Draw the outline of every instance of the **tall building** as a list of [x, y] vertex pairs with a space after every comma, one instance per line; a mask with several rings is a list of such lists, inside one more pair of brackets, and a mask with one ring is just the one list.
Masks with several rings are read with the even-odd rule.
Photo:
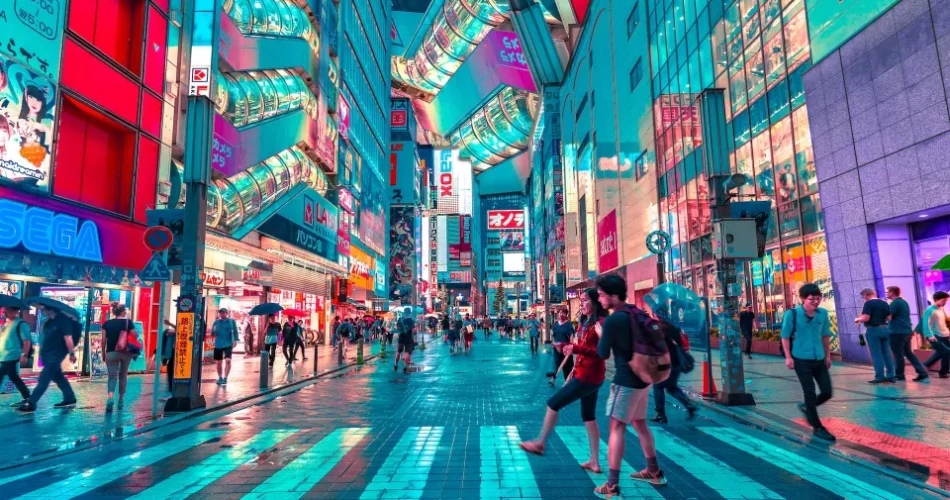
[[[482, 282], [485, 286], [485, 305], [488, 314], [494, 316], [528, 311], [532, 291], [528, 281], [527, 248], [529, 223], [525, 196], [521, 193], [482, 196], [481, 202], [482, 223], [478, 230], [484, 245], [484, 270]], [[499, 284], [502, 288], [503, 301], [496, 304]]]

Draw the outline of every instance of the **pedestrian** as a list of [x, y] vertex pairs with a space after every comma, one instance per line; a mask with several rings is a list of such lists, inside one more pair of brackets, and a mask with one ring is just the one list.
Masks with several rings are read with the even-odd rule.
[[254, 337], [252, 325], [249, 318], [245, 325], [244, 329], [245, 357], [255, 355], [254, 342]]
[[745, 341], [745, 354], [747, 358], [751, 359], [751, 351], [753, 336], [753, 331], [755, 320], [755, 315], [752, 311], [751, 304], [746, 304], [742, 311], [739, 314], [739, 319], [740, 329]]
[[350, 318], [345, 318], [338, 328], [337, 333], [339, 338], [338, 349], [342, 350], [342, 355], [345, 359], [346, 351], [353, 328]]
[[603, 307], [611, 312], [603, 324], [601, 337], [598, 344], [598, 353], [603, 359], [614, 358], [615, 372], [607, 403], [607, 414], [610, 418], [610, 433], [608, 455], [609, 474], [607, 482], [595, 489], [594, 493], [601, 498], [620, 497], [619, 478], [621, 464], [624, 459], [626, 426], [631, 424], [636, 431], [646, 463], [646, 468], [629, 476], [634, 480], [645, 481], [657, 486], [666, 484], [667, 480], [659, 467], [653, 434], [647, 425], [646, 416], [651, 384], [643, 381], [633, 370], [630, 365], [634, 352], [634, 336], [645, 336], [639, 321], [635, 329], [634, 322], [639, 320], [630, 316], [636, 309], [626, 304], [627, 288], [625, 280], [617, 274], [608, 274], [597, 279], [598, 300]]
[[407, 312], [397, 321], [396, 329], [398, 333], [397, 351], [394, 368], [394, 372], [398, 370], [400, 358], [402, 356], [404, 363], [403, 373], [407, 373], [411, 362], [411, 355], [414, 349], [415, 343], [413, 332], [415, 324], [410, 315], [410, 308], [406, 308]]
[[233, 347], [239, 340], [239, 331], [235, 320], [229, 317], [229, 311], [225, 308], [218, 309], [218, 317], [212, 325], [211, 334], [214, 338], [214, 348], [213, 355], [216, 365], [216, 371], [218, 376], [217, 385], [226, 385], [231, 368], [231, 363]]
[[29, 403], [30, 392], [19, 374], [19, 368], [25, 366], [32, 348], [32, 342], [30, 326], [20, 317], [20, 309], [13, 307], [4, 307], [2, 311], [4, 320], [0, 328], [0, 384], [5, 376], [11, 381], [19, 392], [22, 399], [10, 406], [17, 408]]
[[331, 326], [331, 348], [336, 348], [339, 339], [338, 334], [339, 327], [341, 323], [340, 316], [335, 316]]
[[[814, 284], [806, 284], [799, 288], [799, 294], [802, 304], [784, 313], [781, 335], [788, 369], [795, 371], [803, 390], [804, 402], [797, 406], [812, 427], [814, 437], [833, 442], [836, 438], [821, 424], [816, 408], [832, 398], [832, 383], [829, 370], [832, 364], [830, 347], [831, 333], [828, 311], [819, 306], [823, 298], [820, 288]], [[815, 383], [817, 383], [820, 393], [816, 395]]]
[[876, 291], [870, 288], [866, 288], [861, 291], [861, 296], [865, 302], [861, 313], [855, 320], [856, 325], [864, 324], [866, 328], [866, 339], [875, 373], [874, 379], [867, 382], [871, 384], [890, 384], [895, 382], [894, 361], [891, 352], [887, 322], [890, 312], [888, 303], [876, 297]]
[[269, 354], [269, 358], [268, 363], [269, 367], [273, 368], [276, 356], [277, 345], [281, 331], [281, 326], [274, 314], [266, 315], [265, 340], [265, 349]]
[[302, 333], [295, 317], [289, 315], [288, 320], [282, 327], [283, 343], [282, 350], [285, 358], [287, 367], [291, 367], [296, 360], [296, 356], [298, 345], [298, 340]]
[[111, 309], [113, 318], [105, 322], [102, 326], [106, 341], [102, 344], [103, 358], [106, 362], [108, 376], [107, 387], [108, 397], [106, 405], [106, 412], [111, 412], [116, 403], [115, 398], [116, 389], [118, 385], [118, 408], [122, 409], [124, 405], [124, 397], [127, 388], [128, 372], [133, 356], [129, 351], [129, 337], [135, 335], [134, 325], [128, 317], [125, 305], [114, 303]]
[[461, 334], [463, 323], [460, 317], [452, 321], [451, 326], [448, 333], [448, 337], [450, 346], [450, 353], [455, 353], [460, 350]]
[[62, 370], [62, 362], [68, 357], [72, 363], [76, 363], [75, 345], [81, 338], [81, 326], [64, 312], [60, 312], [52, 308], [40, 305], [38, 309], [46, 318], [41, 328], [43, 342], [40, 346], [39, 356], [43, 366], [37, 384], [27, 402], [16, 409], [22, 412], [35, 412], [38, 403], [48, 388], [50, 382], [54, 382], [63, 394], [63, 400], [53, 406], [57, 408], [74, 408], [77, 402], [75, 394], [72, 389]]
[[526, 321], [524, 319], [524, 328], [528, 330], [530, 341], [531, 353], [538, 353], [540, 345], [540, 337], [541, 325], [533, 312]]
[[492, 323], [489, 318], [486, 317], [481, 320], [481, 326], [483, 330], [483, 335], [486, 340], [490, 337], [491, 333]]
[[886, 291], [886, 297], [891, 301], [889, 305], [890, 316], [888, 321], [890, 346], [895, 362], [895, 377], [897, 381], [905, 381], [905, 358], [909, 361], [917, 373], [917, 377], [913, 379], [916, 383], [929, 379], [928, 373], [914, 353], [911, 347], [913, 328], [911, 321], [909, 304], [901, 296], [901, 289], [896, 286], [887, 286]]
[[[574, 325], [569, 320], [568, 310], [562, 308], [558, 313], [558, 321], [553, 328], [554, 364], [554, 370], [548, 373], [551, 385], [554, 385], [558, 368], [564, 363], [563, 370], [565, 381], [574, 368], [574, 361], [572, 357], [563, 355], [563, 347], [572, 343], [574, 335], [576, 331]], [[597, 290], [591, 289], [595, 295]]]
[[939, 360], [940, 361], [939, 378], [943, 379], [950, 378], [950, 330], [947, 326], [947, 316], [944, 308], [950, 296], [947, 292], [939, 291], [933, 294], [933, 303], [924, 313], [924, 334], [928, 339], [934, 351], [924, 364], [928, 369]]
[[449, 343], [449, 327], [450, 327], [448, 315], [444, 313], [441, 320], [441, 326], [443, 338], [445, 343]]
[[678, 378], [681, 373], [682, 360], [679, 353], [685, 351], [683, 344], [683, 333], [681, 329], [673, 325], [661, 317], [658, 321], [671, 356], [671, 371], [669, 377], [663, 381], [653, 385], [653, 396], [656, 415], [650, 421], [666, 424], [668, 420], [665, 409], [665, 397], [668, 393], [681, 403], [687, 411], [689, 420], [693, 418], [697, 409], [688, 396], [678, 385]]
[[162, 348], [162, 361], [165, 366], [168, 388], [169, 393], [173, 392], [175, 357], [175, 351], [176, 329], [173, 327], [166, 327], [163, 333]]
[[469, 314], [466, 314], [465, 319], [463, 322], [464, 350], [466, 351], [470, 351], [474, 338], [475, 330], [475, 322], [471, 318]]
[[[582, 333], [576, 343], [569, 341], [560, 347], [569, 359], [572, 355], [577, 355], [577, 364], [566, 378], [566, 382], [547, 402], [547, 407], [541, 431], [538, 437], [533, 441], [521, 442], [520, 447], [525, 451], [540, 455], [544, 454], [546, 441], [554, 429], [561, 409], [574, 402], [580, 400], [581, 417], [587, 430], [590, 454], [589, 461], [579, 464], [581, 468], [596, 474], [602, 473], [599, 457], [600, 434], [596, 419], [596, 407], [599, 390], [605, 380], [605, 360], [598, 355], [598, 345], [603, 323], [608, 313], [598, 302], [596, 289], [590, 288], [580, 295], [582, 315], [581, 319]], [[566, 311], [560, 311], [566, 317]]]

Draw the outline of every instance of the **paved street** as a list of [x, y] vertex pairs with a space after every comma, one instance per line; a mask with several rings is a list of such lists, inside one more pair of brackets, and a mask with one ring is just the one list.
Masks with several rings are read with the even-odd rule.
[[[416, 355], [420, 371], [406, 375], [391, 369], [392, 356], [327, 377], [289, 394], [265, 396], [254, 406], [239, 405], [191, 419], [170, 422], [155, 430], [94, 448], [2, 471], [0, 481], [7, 498], [320, 498], [337, 499], [420, 498], [543, 499], [592, 498], [592, 488], [605, 480], [605, 475], [589, 475], [578, 467], [588, 449], [577, 405], [565, 409], [544, 457], [526, 455], [516, 445], [521, 439], [533, 437], [538, 430], [546, 398], [554, 391], [543, 378], [552, 363], [549, 351], [532, 357], [526, 343], [479, 340], [472, 354], [450, 356], [441, 342]], [[671, 407], [669, 424], [654, 427], [662, 466], [670, 482], [659, 488], [627, 480], [628, 472], [644, 467], [644, 461], [630, 433], [621, 484], [626, 498], [853, 498], [872, 499], [937, 498], [933, 493], [829, 454], [740, 424], [707, 408], [691, 421]], [[607, 391], [601, 390], [598, 414], [602, 414]], [[606, 438], [606, 419], [601, 419], [602, 438]], [[7, 464], [14, 458], [7, 446]]]

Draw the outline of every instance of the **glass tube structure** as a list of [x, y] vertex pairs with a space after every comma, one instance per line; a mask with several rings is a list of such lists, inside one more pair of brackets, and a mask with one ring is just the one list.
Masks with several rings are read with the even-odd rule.
[[307, 12], [292, 0], [225, 0], [223, 9], [234, 22], [239, 31], [245, 35], [299, 38], [306, 40], [315, 53], [319, 53], [320, 42], [318, 33], [310, 21]]
[[218, 73], [217, 78], [218, 84], [215, 102], [216, 112], [229, 119], [234, 126], [239, 128], [275, 116], [302, 108], [311, 118], [316, 119], [318, 112], [318, 99], [311, 91], [302, 77], [293, 71], [284, 69]]
[[496, 165], [526, 149], [533, 122], [532, 110], [536, 109], [537, 94], [506, 87], [469, 118], [451, 135], [450, 140], [453, 146], [466, 150], [471, 157], [481, 163], [489, 165]]

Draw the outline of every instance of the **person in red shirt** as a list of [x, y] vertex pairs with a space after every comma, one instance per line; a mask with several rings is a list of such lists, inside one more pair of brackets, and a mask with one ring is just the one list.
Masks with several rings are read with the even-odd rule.
[[564, 386], [547, 401], [547, 408], [541, 432], [537, 439], [520, 443], [520, 447], [527, 452], [540, 455], [544, 453], [546, 441], [555, 427], [559, 410], [578, 400], [581, 402], [581, 415], [587, 429], [590, 448], [590, 460], [580, 465], [583, 469], [596, 473], [602, 472], [599, 462], [599, 452], [600, 436], [595, 416], [598, 392], [605, 379], [605, 360], [598, 355], [597, 348], [602, 329], [602, 324], [608, 313], [598, 301], [596, 288], [588, 288], [581, 296], [580, 336], [576, 343], [564, 345], [562, 349], [565, 356], [577, 355], [573, 371]]

